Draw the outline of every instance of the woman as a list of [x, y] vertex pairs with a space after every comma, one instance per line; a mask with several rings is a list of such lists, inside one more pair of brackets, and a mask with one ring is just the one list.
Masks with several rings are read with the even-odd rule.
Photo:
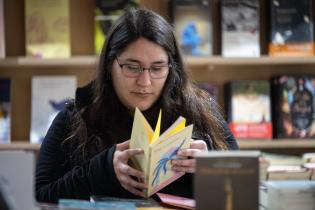
[[77, 90], [75, 102], [69, 104], [66, 109], [60, 112], [52, 124], [41, 146], [36, 173], [36, 192], [37, 200], [43, 202], [57, 202], [59, 198], [72, 198], [89, 199], [89, 195], [95, 195], [127, 197], [143, 196], [142, 190], [146, 188], [145, 184], [135, 180], [143, 179], [143, 173], [129, 166], [128, 161], [132, 156], [142, 153], [141, 149], [129, 149], [129, 143], [135, 106], [140, 109], [153, 127], [160, 109], [163, 111], [162, 131], [169, 127], [180, 115], [187, 119], [187, 124], [194, 124], [193, 139], [189, 149], [180, 151], [179, 155], [187, 159], [172, 162], [173, 170], [186, 172], [183, 176], [160, 191], [192, 198], [192, 175], [194, 171], [195, 160], [193, 157], [196, 152], [214, 149], [218, 150], [237, 149], [238, 145], [226, 125], [215, 104], [206, 93], [194, 87], [188, 79], [171, 26], [161, 17], [153, 12], [141, 9], [128, 12], [118, 20], [109, 33], [101, 54], [99, 64], [95, 78], [88, 86]]

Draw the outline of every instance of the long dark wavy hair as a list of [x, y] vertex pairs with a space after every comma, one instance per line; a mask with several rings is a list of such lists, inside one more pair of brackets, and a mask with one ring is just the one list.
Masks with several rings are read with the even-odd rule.
[[[138, 9], [127, 12], [121, 17], [117, 21], [112, 27], [107, 36], [101, 54], [95, 77], [92, 84], [92, 91], [93, 93], [91, 101], [88, 105], [76, 108], [70, 137], [65, 140], [65, 143], [71, 143], [74, 156], [77, 161], [82, 160], [115, 144], [130, 138], [132, 123], [132, 116], [128, 110], [122, 105], [118, 98], [112, 85], [111, 72], [113, 63], [116, 57], [120, 55], [129, 44], [140, 38], [144, 38], [162, 47], [168, 55], [171, 67], [160, 98], [151, 108], [144, 113], [152, 124], [156, 119], [159, 108], [163, 109], [163, 123], [162, 130], [164, 130], [174, 122], [178, 116], [182, 116], [186, 118], [188, 123], [194, 124], [194, 135], [199, 138], [210, 141], [214, 148], [220, 150], [227, 149], [226, 136], [224, 130], [224, 120], [220, 113], [216, 103], [203, 91], [196, 87], [189, 80], [174, 34], [172, 26], [163, 18], [159, 15], [149, 10], [143, 9]], [[127, 135], [120, 135], [124, 133]]]

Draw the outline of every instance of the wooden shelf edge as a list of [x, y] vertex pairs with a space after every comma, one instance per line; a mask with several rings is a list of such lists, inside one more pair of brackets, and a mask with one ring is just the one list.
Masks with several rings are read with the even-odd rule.
[[[251, 65], [310, 65], [315, 65], [315, 56], [305, 57], [273, 57], [265, 56], [249, 58], [237, 57], [226, 58], [221, 56], [203, 57], [184, 56], [184, 62], [190, 67], [207, 66], [211, 67], [218, 66], [228, 66]], [[38, 59], [30, 57], [11, 57], [0, 59], [0, 67], [34, 67], [57, 66], [85, 66], [89, 67], [97, 65], [98, 57], [93, 55], [86, 55], [84, 56], [75, 56], [68, 58], [42, 59]]]
[[225, 58], [220, 56], [206, 57], [200, 57], [186, 56], [188, 57], [184, 57], [184, 61], [186, 62], [188, 66], [192, 67], [203, 66], [207, 66], [211, 67], [218, 66], [227, 66], [250, 65], [302, 65], [300, 64], [307, 65], [314, 65], [315, 63], [315, 56], [313, 57], [273, 57], [265, 56], [249, 58], [238, 57]]
[[3, 150], [31, 150], [38, 151], [40, 148], [40, 144], [32, 144], [26, 141], [16, 141], [12, 142], [8, 144], [0, 144], [0, 151]]
[[315, 139], [300, 140], [294, 139], [287, 139], [267, 140], [269, 139], [253, 140], [250, 139], [246, 140], [237, 140], [240, 147], [240, 149], [298, 149], [302, 148], [315, 149]]
[[0, 59], [0, 67], [17, 67], [21, 68], [30, 67], [52, 67], [64, 66], [64, 67], [68, 66], [73, 67], [73, 66], [84, 67], [91, 67], [96, 65], [97, 60], [97, 56], [73, 56], [75, 57], [67, 58], [43, 59], [39, 59], [28, 57], [9, 57], [4, 59]]

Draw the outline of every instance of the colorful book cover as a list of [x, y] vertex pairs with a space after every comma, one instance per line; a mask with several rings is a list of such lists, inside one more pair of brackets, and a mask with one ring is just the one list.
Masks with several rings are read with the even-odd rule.
[[0, 59], [5, 57], [5, 33], [4, 16], [4, 0], [0, 0]]
[[269, 81], [256, 81], [253, 80], [249, 81], [233, 81], [227, 84], [226, 99], [226, 104], [228, 120], [229, 126], [233, 133], [236, 138], [248, 138], [271, 139], [272, 137], [271, 103], [270, 88]]
[[11, 108], [10, 89], [10, 83], [11, 83], [9, 78], [0, 78], [0, 143], [10, 143], [11, 134]]
[[100, 54], [104, 43], [106, 39], [106, 35], [114, 21], [116, 21], [124, 12], [125, 11], [130, 9], [139, 7], [139, 0], [121, 1], [110, 1], [96, 0], [95, 15], [95, 19], [94, 17], [95, 22], [94, 31], [94, 40], [95, 52], [98, 56]]
[[315, 52], [314, 41], [313, 10], [313, 0], [302, 0], [298, 1], [294, 0], [278, 0], [276, 1], [270, 1], [270, 11], [271, 15], [270, 22], [270, 32], [269, 55], [274, 56], [313, 56]]
[[25, 0], [26, 38], [26, 52], [28, 56], [32, 56], [38, 58], [66, 58], [70, 57], [71, 53], [70, 38], [70, 15], [69, 0]]
[[315, 138], [315, 76], [308, 75], [302, 76], [297, 76], [283, 75], [272, 78], [272, 96], [273, 100], [274, 132], [276, 138]]
[[132, 160], [134, 167], [144, 172], [145, 176], [145, 181], [148, 185], [148, 189], [144, 192], [146, 197], [149, 197], [177, 179], [185, 173], [175, 172], [171, 168], [171, 160], [178, 159], [177, 153], [180, 149], [189, 148], [192, 133], [193, 125], [185, 127], [186, 119], [182, 117], [180, 117], [165, 131], [160, 135], [161, 121], [161, 112], [160, 112], [157, 124], [155, 130], [153, 130], [141, 112], [137, 107], [135, 113], [131, 137], [130, 144], [130, 148], [141, 148], [144, 150], [144, 154], [138, 155], [134, 158]]
[[173, 23], [175, 27], [175, 35], [179, 43], [180, 48], [185, 55], [201, 56], [205, 56], [212, 55], [212, 22], [211, 1], [207, 0], [175, 0], [171, 1], [172, 13], [172, 17]]
[[221, 0], [221, 11], [222, 51], [222, 55], [225, 57], [256, 57], [260, 56], [260, 39], [259, 32], [260, 34], [259, 25], [260, 5], [259, 0]]
[[32, 79], [32, 88], [31, 111], [31, 128], [30, 139], [31, 143], [41, 143], [47, 133], [48, 129], [56, 115], [64, 108], [69, 100], [74, 98], [75, 94], [76, 86], [76, 76], [34, 76]]
[[214, 152], [209, 152], [197, 154], [196, 159], [196, 169], [194, 181], [194, 193], [196, 200], [196, 210], [212, 209], [219, 210], [243, 210], [247, 209], [254, 210], [259, 210], [259, 157], [260, 153], [256, 151], [212, 151]]

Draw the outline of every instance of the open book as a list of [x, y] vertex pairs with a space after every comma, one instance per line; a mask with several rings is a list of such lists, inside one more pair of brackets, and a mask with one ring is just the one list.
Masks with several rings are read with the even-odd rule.
[[183, 175], [185, 173], [176, 173], [171, 168], [171, 160], [178, 159], [177, 153], [180, 149], [189, 148], [190, 141], [192, 134], [193, 124], [185, 127], [186, 119], [180, 116], [164, 133], [160, 135], [161, 121], [161, 110], [159, 115], [155, 130], [154, 131], [138, 108], [136, 108], [135, 113], [131, 137], [130, 148], [141, 148], [145, 151], [142, 155], [137, 155], [131, 160], [135, 167], [145, 173], [145, 181], [148, 185], [148, 189], [144, 191], [147, 198]]

